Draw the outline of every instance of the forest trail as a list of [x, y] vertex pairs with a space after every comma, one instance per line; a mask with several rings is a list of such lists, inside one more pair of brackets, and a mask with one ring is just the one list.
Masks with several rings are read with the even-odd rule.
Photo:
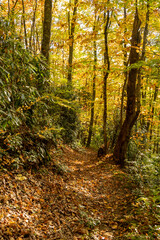
[[[111, 155], [98, 159], [96, 151], [84, 149], [77, 151], [65, 146], [61, 152], [52, 151], [52, 160], [46, 169], [44, 166], [37, 171], [31, 171], [20, 173], [16, 171], [12, 173], [1, 174], [0, 189], [1, 193], [0, 206], [1, 213], [0, 224], [0, 239], [12, 240], [33, 239], [81, 240], [90, 239], [96, 240], [103, 239], [109, 240], [120, 239], [130, 239], [124, 237], [128, 232], [128, 216], [131, 212], [133, 199], [131, 191], [131, 183], [126, 174], [113, 163]], [[59, 167], [54, 167], [55, 160]]]

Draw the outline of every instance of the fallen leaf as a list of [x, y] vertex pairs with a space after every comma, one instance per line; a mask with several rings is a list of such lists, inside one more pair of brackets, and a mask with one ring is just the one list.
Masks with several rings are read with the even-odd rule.
[[22, 181], [28, 179], [24, 176], [21, 175], [23, 174], [18, 174], [15, 178], [17, 180]]
[[114, 230], [116, 230], [118, 227], [118, 225], [115, 224], [110, 227]]

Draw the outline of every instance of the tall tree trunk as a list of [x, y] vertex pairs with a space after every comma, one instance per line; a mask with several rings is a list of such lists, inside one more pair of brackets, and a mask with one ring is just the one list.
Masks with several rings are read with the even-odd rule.
[[150, 6], [149, 5], [149, 0], [147, 0], [147, 8], [146, 17], [146, 21], [144, 30], [143, 39], [143, 44], [142, 51], [141, 60], [145, 61], [143, 60], [145, 60], [146, 47], [147, 41], [148, 30], [149, 16], [149, 12], [150, 14], [149, 9]]
[[[129, 70], [129, 74], [127, 88], [127, 104], [126, 117], [123, 124], [119, 134], [117, 142], [115, 147], [114, 150], [113, 156], [115, 161], [123, 167], [124, 166], [124, 162], [126, 155], [128, 144], [129, 141], [132, 128], [139, 114], [139, 112], [136, 108], [136, 83], [138, 70], [134, 67], [133, 67]], [[139, 61], [139, 51], [136, 51], [139, 49], [140, 39], [140, 28], [141, 22], [138, 15], [138, 10], [136, 6], [136, 11], [133, 26], [131, 42], [131, 48], [129, 60], [130, 62], [130, 66], [131, 66]]]
[[41, 50], [40, 44], [38, 30], [36, 26], [36, 52]]
[[43, 34], [42, 41], [41, 52], [44, 56], [46, 59], [47, 63], [49, 63], [49, 54], [50, 44], [51, 30], [52, 14], [52, 0], [45, 0], [44, 10], [44, 14], [43, 29]]
[[32, 38], [33, 36], [34, 49], [33, 47], [35, 53], [35, 35], [34, 37], [35, 33], [35, 22], [36, 16], [37, 4], [37, 0], [35, 0], [35, 8], [34, 9], [32, 23], [31, 28], [31, 32], [29, 42], [29, 47], [31, 51], [32, 49]]
[[150, 140], [152, 140], [152, 134], [153, 128], [152, 130], [153, 126], [153, 121], [155, 109], [155, 105], [154, 107], [157, 98], [158, 96], [158, 90], [159, 90], [158, 86], [155, 85], [155, 89], [153, 97], [153, 100], [151, 104], [152, 104], [150, 117], [151, 119], [151, 121], [149, 121], [150, 131]]
[[[143, 38], [142, 52], [140, 60], [143, 61], [145, 61], [146, 46], [147, 42], [148, 29], [149, 15], [149, 0], [147, 0], [147, 6], [146, 19], [144, 31]], [[140, 107], [141, 103], [140, 104], [141, 98], [141, 91], [140, 93], [141, 87], [141, 70], [143, 69], [139, 68], [138, 75], [137, 91], [137, 107], [138, 111], [140, 111]]]
[[89, 129], [88, 137], [86, 146], [89, 147], [91, 142], [92, 133], [93, 129], [94, 117], [94, 107], [95, 101], [96, 89], [95, 84], [96, 78], [96, 74], [97, 58], [97, 53], [96, 36], [97, 35], [96, 28], [96, 13], [95, 15], [95, 23], [93, 29], [93, 33], [95, 34], [94, 41], [93, 46], [94, 44], [94, 61], [93, 72], [94, 76], [93, 77], [92, 90], [92, 94], [91, 111], [91, 115]]
[[69, 40], [69, 50], [68, 67], [68, 86], [72, 87], [72, 72], [73, 58], [74, 42], [74, 38], [75, 26], [77, 15], [77, 8], [78, 0], [75, 0], [74, 5], [72, 20], [70, 20], [70, 10], [68, 13], [68, 24]]
[[[142, 52], [141, 59], [143, 61], [145, 61], [146, 46], [147, 42], [148, 29], [149, 15], [149, 0], [147, 2], [147, 6], [146, 19], [144, 31], [143, 38]], [[147, 84], [144, 84], [144, 87], [142, 85], [142, 103], [144, 107], [146, 104], [146, 99], [147, 91], [146, 86], [148, 85], [148, 78], [147, 80], [146, 79], [147, 83]], [[139, 84], [139, 88], [137, 89], [139, 93], [140, 96], [141, 80], [141, 69], [139, 69], [138, 79]], [[143, 115], [142, 115], [140, 120], [142, 127], [145, 125], [145, 120]], [[148, 122], [147, 124], [147, 132], [148, 130]], [[143, 88], [145, 87], [145, 89]]]
[[8, 0], [8, 19], [10, 15], [10, 0]]
[[[104, 30], [105, 46], [104, 59], [104, 69], [103, 86], [103, 100], [104, 104], [103, 121], [103, 127], [104, 145], [104, 152], [106, 155], [107, 149], [107, 80], [109, 75], [110, 67], [110, 63], [108, 47], [108, 32], [110, 25], [110, 12], [111, 11], [107, 10], [107, 17], [105, 11], [104, 13], [105, 27]], [[109, 2], [109, 0], [108, 0], [108, 4]]]
[[[123, 112], [124, 98], [126, 87], [128, 74], [127, 73], [127, 53], [126, 46], [125, 37], [124, 39], [124, 82], [122, 90], [121, 103], [120, 118], [120, 128], [122, 127], [123, 121]], [[126, 19], [127, 15], [126, 11], [126, 7], [125, 5], [124, 8], [124, 22], [125, 26], [124, 33], [124, 38], [127, 31], [126, 24]], [[126, 3], [124, 4], [126, 5]]]
[[24, 31], [25, 43], [27, 49], [28, 47], [27, 34], [26, 26], [25, 17], [25, 11], [24, 0], [22, 0], [23, 16], [23, 19]]

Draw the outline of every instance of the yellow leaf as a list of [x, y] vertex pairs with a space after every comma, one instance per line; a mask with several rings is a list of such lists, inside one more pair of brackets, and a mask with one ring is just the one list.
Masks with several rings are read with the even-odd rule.
[[118, 227], [119, 226], [115, 224], [111, 226], [113, 230], [114, 229], [117, 229]]
[[44, 202], [44, 199], [40, 199], [41, 202]]
[[21, 175], [23, 174], [18, 174], [15, 178], [17, 180], [22, 181], [28, 179], [24, 176]]

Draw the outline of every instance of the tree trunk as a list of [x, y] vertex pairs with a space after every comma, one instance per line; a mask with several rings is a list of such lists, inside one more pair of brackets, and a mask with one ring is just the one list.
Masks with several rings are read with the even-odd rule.
[[34, 9], [32, 23], [31, 28], [31, 32], [29, 42], [29, 47], [31, 51], [32, 49], [32, 38], [33, 36], [33, 41], [34, 45], [33, 50], [34, 48], [34, 54], [35, 52], [35, 24], [36, 16], [37, 4], [37, 0], [35, 0], [35, 8]]
[[[142, 52], [140, 60], [143, 61], [145, 61], [146, 46], [147, 42], [148, 29], [149, 15], [149, 1], [147, 1], [147, 5], [146, 20], [144, 31], [143, 38]], [[138, 77], [137, 88], [136, 93], [137, 91], [137, 110], [140, 111], [140, 110], [141, 102], [140, 104], [141, 98], [141, 77], [142, 79], [141, 74], [141, 68], [139, 68], [138, 73]]]
[[151, 103], [152, 105], [151, 110], [152, 108], [150, 116], [151, 120], [150, 122], [149, 120], [150, 132], [150, 140], [152, 140], [152, 133], [153, 121], [155, 109], [155, 105], [154, 107], [157, 98], [158, 96], [158, 90], [159, 90], [158, 86], [155, 85], [155, 89], [153, 98], [153, 102]]
[[8, 19], [10, 15], [10, 0], [8, 0]]
[[44, 10], [44, 14], [43, 29], [43, 34], [42, 41], [41, 52], [44, 56], [46, 59], [47, 63], [49, 63], [49, 54], [50, 44], [51, 30], [52, 14], [52, 0], [45, 0]]
[[89, 147], [91, 142], [92, 133], [93, 129], [94, 117], [94, 109], [95, 99], [96, 91], [95, 84], [96, 78], [96, 74], [97, 58], [97, 53], [96, 38], [96, 13], [95, 15], [95, 23], [93, 29], [93, 33], [95, 33], [94, 46], [94, 62], [93, 71], [94, 77], [93, 75], [92, 91], [92, 95], [91, 110], [91, 115], [89, 129], [88, 138], [86, 146]]
[[68, 86], [72, 87], [72, 72], [73, 58], [74, 42], [74, 38], [75, 26], [77, 14], [77, 8], [78, 0], [75, 0], [74, 5], [73, 14], [72, 19], [70, 24], [70, 11], [68, 14], [68, 24], [69, 28], [68, 26], [69, 36], [69, 51], [68, 68]]
[[[110, 12], [111, 11], [107, 10], [107, 17], [106, 17], [104, 12], [104, 16], [105, 24], [104, 32], [105, 44], [104, 61], [104, 70], [103, 87], [103, 100], [104, 104], [103, 121], [103, 127], [104, 145], [104, 152], [106, 155], [107, 149], [107, 80], [109, 75], [110, 67], [110, 63], [108, 47], [108, 32], [110, 25]], [[109, 4], [109, 1], [108, 2]]]
[[26, 28], [25, 17], [25, 13], [24, 0], [22, 0], [23, 16], [23, 21], [24, 29], [25, 43], [27, 49], [28, 47], [27, 34]]
[[[126, 46], [125, 37], [124, 39], [124, 82], [122, 90], [121, 103], [120, 118], [120, 128], [122, 127], [123, 121], [123, 112], [124, 98], [126, 87], [128, 74], [127, 71], [127, 53]], [[124, 22], [125, 26], [124, 33], [124, 38], [127, 30], [126, 25], [126, 19], [127, 15], [126, 10], [126, 6], [124, 6]]]
[[40, 44], [38, 31], [37, 26], [35, 30], [36, 32], [36, 53], [38, 50], [39, 52], [41, 48]]
[[[127, 88], [127, 104], [126, 117], [119, 134], [117, 142], [115, 147], [114, 150], [113, 156], [115, 161], [123, 167], [124, 166], [124, 162], [126, 155], [128, 144], [129, 141], [132, 128], [139, 114], [139, 112], [136, 108], [136, 83], [138, 70], [134, 67], [132, 67], [129, 71], [128, 81]], [[129, 60], [130, 62], [130, 66], [131, 66], [139, 61], [139, 54], [140, 34], [140, 28], [141, 22], [138, 15], [138, 10], [136, 6], [136, 11], [133, 26], [131, 44], [131, 48]]]

